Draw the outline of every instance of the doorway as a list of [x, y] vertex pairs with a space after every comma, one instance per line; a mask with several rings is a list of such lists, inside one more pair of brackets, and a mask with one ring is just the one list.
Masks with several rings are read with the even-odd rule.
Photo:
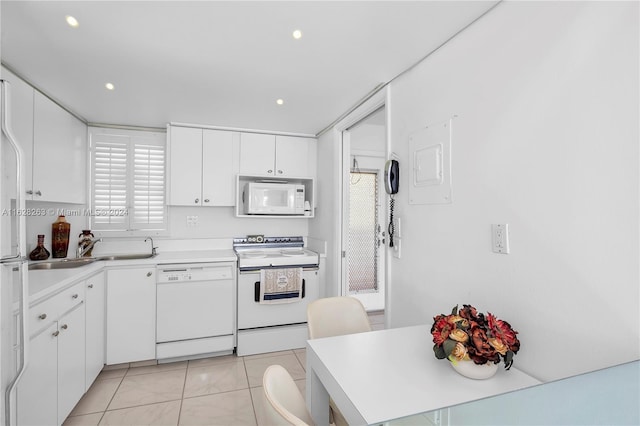
[[359, 298], [368, 312], [384, 310], [385, 304], [386, 225], [385, 227], [387, 198], [383, 183], [383, 173], [386, 156], [386, 128], [384, 106], [342, 132], [343, 150], [343, 198], [342, 239], [343, 254], [342, 271], [342, 294]]

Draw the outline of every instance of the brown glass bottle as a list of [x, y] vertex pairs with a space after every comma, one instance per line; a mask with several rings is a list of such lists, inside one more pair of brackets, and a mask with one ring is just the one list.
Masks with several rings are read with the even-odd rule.
[[31, 252], [29, 256], [30, 260], [44, 260], [49, 259], [50, 253], [44, 246], [44, 240], [45, 236], [39, 233], [38, 237], [38, 241], [37, 245]]
[[52, 225], [52, 258], [63, 258], [67, 257], [67, 252], [69, 243], [70, 227], [71, 226], [66, 220], [65, 215], [60, 215], [56, 221]]

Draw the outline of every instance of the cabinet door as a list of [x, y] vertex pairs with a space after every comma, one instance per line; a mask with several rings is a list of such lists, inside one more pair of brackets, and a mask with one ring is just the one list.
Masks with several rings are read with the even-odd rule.
[[240, 134], [240, 174], [264, 176], [275, 176], [275, 135], [244, 133]]
[[53, 322], [52, 324], [30, 340], [29, 363], [17, 389], [17, 425], [52, 425], [57, 424], [57, 340], [58, 331], [57, 323]]
[[85, 386], [87, 390], [89, 388], [104, 366], [105, 358], [105, 298], [104, 271], [90, 278], [85, 282], [86, 290], [86, 363]]
[[155, 359], [155, 311], [156, 305], [155, 282], [155, 269], [148, 267], [143, 268], [121, 269], [108, 270], [107, 275], [107, 355], [106, 364], [115, 364]]
[[81, 303], [64, 315], [58, 321], [58, 363], [57, 367], [58, 375], [58, 409], [57, 424], [62, 424], [86, 390], [85, 383], [85, 304]]
[[[9, 81], [11, 87], [10, 96], [10, 105], [9, 118], [12, 130], [15, 137], [23, 150], [25, 158], [25, 190], [30, 191], [32, 188], [32, 156], [33, 134], [33, 117], [34, 91], [32, 87], [3, 67], [2, 68], [2, 78]], [[16, 171], [15, 154], [10, 150], [5, 150], [7, 144], [3, 144], [2, 161], [2, 184], [7, 183], [6, 187], [10, 192], [7, 196], [15, 199], [15, 175]], [[24, 194], [27, 199], [31, 199], [31, 195]], [[11, 182], [14, 184], [7, 184]]]
[[276, 136], [276, 162], [275, 166], [276, 172], [276, 176], [297, 177], [305, 177], [310, 176], [309, 167], [309, 139], [300, 137], [282, 136]]
[[170, 180], [169, 184], [170, 190], [170, 195], [169, 204], [174, 205], [193, 206], [202, 205], [202, 139], [203, 133], [202, 129], [172, 126], [170, 129]]
[[86, 203], [87, 181], [86, 166], [88, 162], [87, 152], [87, 130], [86, 125], [40, 93], [36, 91], [34, 97], [34, 131], [33, 154], [33, 200], [63, 202], [81, 204]]
[[202, 156], [202, 206], [235, 206], [235, 188], [236, 176], [239, 171], [239, 133], [204, 129], [203, 133]]

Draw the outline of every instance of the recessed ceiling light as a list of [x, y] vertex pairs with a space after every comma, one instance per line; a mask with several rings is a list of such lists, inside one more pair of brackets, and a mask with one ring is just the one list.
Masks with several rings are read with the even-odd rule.
[[302, 32], [300, 30], [297, 30], [293, 31], [292, 35], [294, 39], [300, 39], [302, 36]]
[[70, 27], [77, 28], [79, 25], [79, 23], [75, 17], [69, 15], [67, 16], [66, 17], [66, 21]]
[[276, 102], [277, 105], [282, 105], [284, 104], [284, 100], [282, 99], [277, 99]]
[[110, 90], [114, 90], [115, 87], [114, 86], [112, 83], [106, 83], [105, 85], [106, 89]]

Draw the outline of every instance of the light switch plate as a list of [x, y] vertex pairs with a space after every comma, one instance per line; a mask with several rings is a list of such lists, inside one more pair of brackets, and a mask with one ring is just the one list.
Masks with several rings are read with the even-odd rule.
[[501, 254], [509, 254], [510, 250], [509, 245], [509, 233], [508, 224], [492, 224], [492, 248], [493, 252]]

